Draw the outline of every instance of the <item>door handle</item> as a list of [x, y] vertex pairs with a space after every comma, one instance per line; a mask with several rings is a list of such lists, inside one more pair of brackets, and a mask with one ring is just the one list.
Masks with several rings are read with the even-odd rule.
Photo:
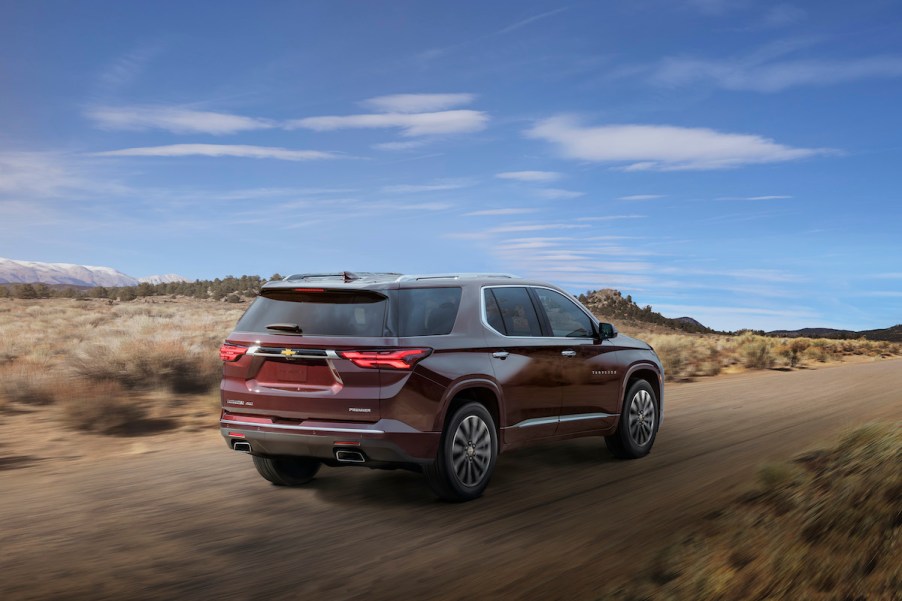
[[498, 352], [494, 352], [492, 356], [496, 358], [504, 360], [508, 357], [510, 353], [506, 351], [496, 351]]
[[577, 355], [576, 351], [572, 350], [566, 350], [561, 352], [561, 355], [565, 357], [574, 357]]

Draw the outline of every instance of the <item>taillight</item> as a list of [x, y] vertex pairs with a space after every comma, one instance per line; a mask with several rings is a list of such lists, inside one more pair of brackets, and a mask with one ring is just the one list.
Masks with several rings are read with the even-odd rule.
[[387, 368], [403, 370], [411, 370], [415, 364], [431, 354], [432, 348], [416, 348], [387, 351], [342, 351], [338, 353], [341, 357], [349, 360], [359, 367], [366, 368]]
[[219, 352], [221, 360], [227, 362], [232, 362], [237, 360], [247, 352], [248, 347], [226, 343], [221, 345]]

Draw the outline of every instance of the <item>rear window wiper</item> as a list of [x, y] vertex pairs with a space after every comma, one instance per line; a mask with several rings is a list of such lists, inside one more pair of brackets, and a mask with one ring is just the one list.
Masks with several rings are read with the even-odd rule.
[[302, 334], [302, 330], [299, 325], [291, 323], [274, 323], [266, 326], [266, 329], [277, 330], [295, 333]]

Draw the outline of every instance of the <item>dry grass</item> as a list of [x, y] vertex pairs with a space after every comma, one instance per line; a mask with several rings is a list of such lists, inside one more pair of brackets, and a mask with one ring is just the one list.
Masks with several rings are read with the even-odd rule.
[[193, 394], [200, 409], [209, 410], [209, 392], [217, 385], [221, 371], [217, 348], [231, 330], [245, 306], [211, 301], [183, 300], [110, 304], [101, 300], [77, 301], [68, 299], [24, 300], [0, 299], [0, 377], [4, 383], [0, 396], [0, 411], [39, 405], [54, 405], [60, 419], [73, 428], [99, 432], [117, 431], [131, 421], [139, 421], [147, 417], [147, 397], [177, 394], [191, 402]]
[[812, 600], [855, 599], [882, 600], [898, 599], [902, 585], [902, 433], [902, 422], [879, 426], [872, 425], [852, 432], [832, 449], [808, 454], [791, 464], [774, 464], [763, 467], [759, 475], [759, 488], [724, 511], [717, 518], [679, 536], [638, 577], [603, 598], [680, 600], [687, 599], [808, 599]]
[[640, 331], [633, 331], [629, 333], [645, 340], [653, 346], [660, 357], [669, 380], [687, 380], [698, 377], [715, 375], [726, 369], [783, 369], [809, 366], [855, 356], [878, 358], [902, 355], [902, 345], [896, 343], [865, 340], [835, 340], [802, 338], [784, 339], [748, 334], [737, 336], [644, 333]]
[[[148, 395], [202, 395], [214, 389], [222, 372], [216, 349], [234, 325], [246, 305], [204, 300], [156, 298], [110, 304], [105, 300], [46, 299], [42, 300], [0, 299], [0, 377], [5, 384], [0, 392], [0, 411], [39, 405], [68, 403], [68, 387], [84, 396], [92, 386], [103, 386], [108, 398], [118, 397], [124, 405], [141, 403]], [[800, 339], [783, 340], [752, 335], [735, 336], [655, 333], [625, 330], [652, 343], [662, 359], [669, 380], [682, 380], [715, 375], [725, 370], [781, 368], [792, 368], [859, 355], [875, 357], [902, 354], [902, 345], [861, 340], [844, 341]], [[64, 420], [81, 423], [72, 408], [60, 412]], [[198, 404], [210, 405], [208, 395]]]

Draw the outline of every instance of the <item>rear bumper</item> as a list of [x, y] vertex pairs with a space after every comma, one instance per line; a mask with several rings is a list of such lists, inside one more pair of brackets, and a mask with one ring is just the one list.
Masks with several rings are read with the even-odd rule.
[[307, 420], [289, 423], [279, 422], [256, 416], [224, 413], [220, 420], [221, 433], [231, 449], [235, 441], [249, 442], [253, 455], [280, 456], [297, 456], [317, 458], [329, 463], [335, 460], [334, 450], [339, 449], [353, 449], [362, 451], [368, 461], [357, 465], [400, 464], [426, 465], [435, 459], [441, 432], [421, 432], [398, 420], [384, 419], [372, 424], [355, 422], [330, 422], [318, 420]]

